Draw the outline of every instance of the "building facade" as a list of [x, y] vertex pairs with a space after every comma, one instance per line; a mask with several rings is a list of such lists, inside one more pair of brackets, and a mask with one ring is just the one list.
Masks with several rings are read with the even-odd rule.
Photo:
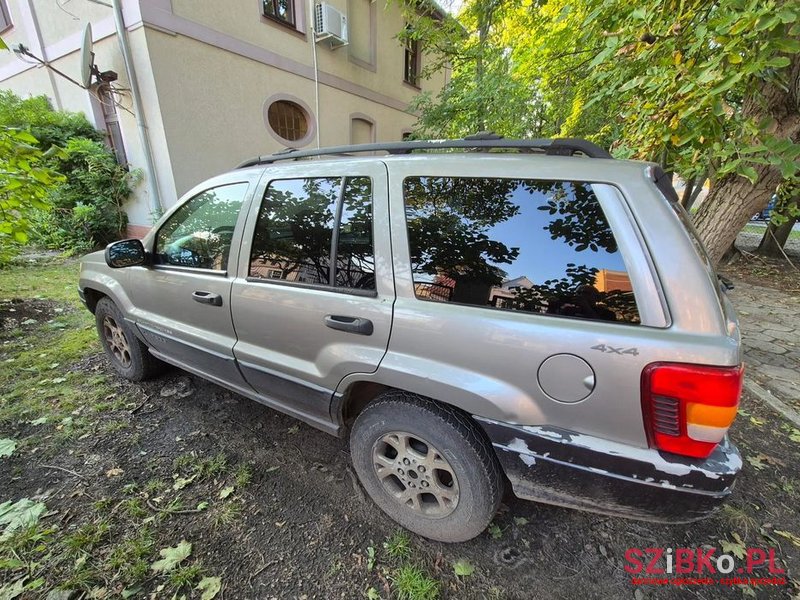
[[416, 44], [406, 45], [396, 38], [405, 26], [398, 3], [381, 0], [330, 0], [324, 3], [346, 17], [348, 42], [345, 46], [332, 37], [317, 41], [313, 25], [318, 3], [313, 0], [233, 0], [223, 3], [206, 0], [122, 0], [122, 18], [142, 107], [138, 123], [131, 90], [130, 74], [121, 51], [112, 7], [105, 0], [0, 0], [0, 34], [10, 48], [22, 43], [30, 52], [80, 82], [82, 33], [87, 22], [92, 24], [94, 61], [99, 70], [118, 73], [117, 81], [85, 89], [19, 53], [0, 52], [0, 86], [22, 96], [47, 95], [56, 109], [84, 112], [107, 136], [118, 157], [134, 168], [146, 168], [148, 144], [154, 168], [138, 186], [127, 210], [133, 235], [147, 231], [157, 214], [173, 205], [180, 196], [204, 179], [231, 168], [246, 158], [291, 147], [301, 148], [402, 139], [417, 119], [406, 108], [420, 91], [436, 92], [447, 82], [446, 70], [424, 80], [419, 75], [431, 59]]

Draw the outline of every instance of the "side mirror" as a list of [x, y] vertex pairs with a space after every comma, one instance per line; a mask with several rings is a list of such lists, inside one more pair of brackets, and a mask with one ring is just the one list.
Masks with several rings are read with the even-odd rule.
[[141, 265], [145, 263], [146, 255], [144, 247], [140, 239], [128, 239], [110, 243], [105, 250], [105, 260], [109, 267], [114, 268], [121, 268]]

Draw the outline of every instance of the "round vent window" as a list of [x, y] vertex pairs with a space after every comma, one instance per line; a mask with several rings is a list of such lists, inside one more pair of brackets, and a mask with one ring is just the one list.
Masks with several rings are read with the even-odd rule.
[[269, 105], [267, 113], [267, 122], [273, 133], [285, 140], [291, 142], [299, 142], [308, 137], [310, 131], [309, 116], [305, 109], [295, 102], [288, 100], [281, 99], [273, 102]]

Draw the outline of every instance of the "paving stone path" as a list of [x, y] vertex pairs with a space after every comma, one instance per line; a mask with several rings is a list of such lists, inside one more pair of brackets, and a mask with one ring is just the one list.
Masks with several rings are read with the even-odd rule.
[[796, 410], [800, 410], [800, 297], [774, 289], [752, 285], [737, 281], [730, 295], [739, 316], [747, 375], [778, 398]]

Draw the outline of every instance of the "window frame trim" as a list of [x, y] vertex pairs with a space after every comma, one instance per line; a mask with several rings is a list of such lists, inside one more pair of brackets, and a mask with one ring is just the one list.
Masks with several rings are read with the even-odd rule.
[[5, 26], [0, 26], [0, 33], [4, 33], [14, 28], [15, 26], [11, 13], [10, 9], [8, 6], [7, 0], [0, 0], [0, 12], [5, 22]]
[[[254, 203], [253, 212], [255, 221], [246, 247], [242, 243], [242, 249], [247, 251], [244, 257], [245, 281], [253, 283], [276, 284], [285, 286], [319, 290], [366, 297], [377, 297], [377, 273], [372, 273], [376, 278], [376, 286], [374, 290], [365, 290], [357, 288], [348, 288], [335, 285], [336, 277], [336, 263], [338, 259], [338, 241], [344, 202], [344, 193], [348, 179], [365, 178], [370, 179], [371, 199], [371, 240], [373, 256], [375, 258], [375, 183], [374, 176], [370, 174], [336, 174], [332, 175], [314, 175], [287, 177], [275, 177], [267, 178], [260, 199]], [[264, 200], [271, 184], [277, 181], [290, 181], [302, 179], [332, 179], [341, 179], [336, 200], [336, 208], [329, 255], [330, 266], [329, 271], [329, 279], [332, 283], [325, 284], [254, 277], [250, 275], [250, 267], [253, 251], [253, 243]]]
[[[420, 76], [422, 64], [422, 56], [421, 41], [417, 39], [413, 39], [406, 42], [403, 46], [403, 75], [402, 79], [403, 83], [408, 85], [417, 90], [421, 90], [420, 81]], [[413, 56], [413, 69], [415, 77], [414, 81], [407, 80], [407, 57], [410, 52]]]
[[[262, 108], [263, 121], [266, 129], [270, 136], [285, 147], [292, 148], [301, 148], [306, 146], [312, 142], [315, 138], [317, 129], [317, 122], [314, 114], [309, 105], [299, 98], [293, 95], [285, 93], [277, 93], [268, 97], [264, 102]], [[303, 112], [307, 120], [308, 128], [305, 136], [295, 141], [284, 138], [272, 127], [269, 121], [269, 108], [275, 103], [281, 101], [290, 102], [299, 106]]]
[[[571, 322], [586, 322], [617, 327], [622, 326], [627, 329], [643, 327], [658, 329], [668, 328], [671, 324], [665, 309], [663, 316], [666, 322], [653, 313], [650, 306], [650, 295], [644, 290], [638, 291], [642, 286], [639, 274], [631, 267], [632, 260], [628, 255], [630, 249], [629, 244], [620, 242], [615, 226], [623, 226], [641, 242], [643, 238], [637, 222], [633, 219], [624, 194], [615, 184], [599, 180], [570, 177], [522, 177], [512, 174], [495, 175], [427, 174], [428, 170], [408, 170], [398, 174], [401, 203], [402, 234], [405, 240], [405, 245], [410, 293], [406, 298], [413, 301], [439, 305], [463, 307], [493, 312], [522, 315], [526, 318], [565, 319]], [[463, 178], [528, 180], [582, 184], [601, 187], [601, 193], [594, 192], [618, 245], [618, 251], [630, 277], [635, 303], [640, 319], [639, 323], [615, 322], [573, 316], [541, 313], [448, 301], [440, 302], [418, 297], [414, 280], [405, 192], [405, 181], [409, 178], [438, 178], [462, 179]], [[620, 221], [619, 215], [607, 209], [608, 199], [603, 189], [613, 190], [625, 215], [624, 226]], [[660, 285], [654, 270], [650, 270], [647, 275], [659, 291]], [[644, 259], [649, 264], [653, 264], [645, 246], [639, 246]], [[398, 264], [398, 257], [394, 256], [394, 265]], [[399, 297], [400, 288], [396, 289]]]
[[295, 0], [288, 0], [291, 7], [291, 21], [282, 19], [275, 14], [268, 14], [264, 9], [265, 4], [268, 2], [273, 5], [273, 9], [279, 0], [259, 0], [260, 6], [260, 10], [259, 10], [261, 17], [284, 26], [296, 32], [299, 32], [298, 24], [297, 3]]

